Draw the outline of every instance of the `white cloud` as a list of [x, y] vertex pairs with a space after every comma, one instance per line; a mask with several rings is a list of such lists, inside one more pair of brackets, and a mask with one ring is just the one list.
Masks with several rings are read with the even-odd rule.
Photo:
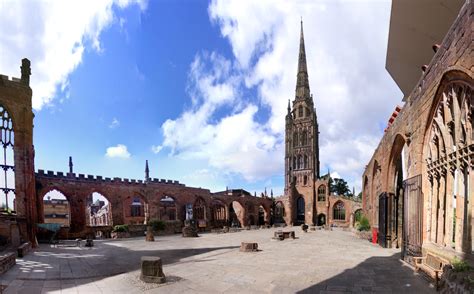
[[[185, 157], [205, 159], [212, 166], [224, 172], [240, 174], [248, 180], [260, 179], [283, 174], [283, 160], [284, 120], [288, 98], [294, 100], [301, 15], [304, 21], [305, 41], [310, 83], [315, 102], [320, 130], [320, 156], [322, 174], [327, 167], [348, 181], [349, 185], [360, 189], [361, 174], [382, 134], [379, 126], [386, 122], [395, 105], [400, 102], [401, 94], [384, 68], [390, 10], [390, 1], [344, 1], [225, 1], [213, 0], [208, 8], [211, 21], [219, 27], [223, 36], [229, 40], [234, 55], [230, 58], [225, 58], [214, 52], [210, 54], [198, 54], [190, 69], [190, 91], [192, 106], [175, 119], [168, 119], [162, 126], [164, 138], [163, 146], [170, 147], [173, 154]], [[257, 119], [260, 110], [270, 110], [268, 120]], [[248, 97], [242, 94], [257, 89], [257, 97]]]
[[123, 9], [133, 4], [138, 4], [141, 10], [145, 10], [148, 2], [144, 0], [123, 1], [105, 0], [107, 1], [88, 1], [85, 5], [84, 1], [0, 1], [0, 68], [3, 74], [18, 77], [20, 73], [20, 60], [25, 57], [30, 59], [32, 63], [32, 69], [31, 86], [33, 90], [33, 108], [40, 109], [46, 104], [50, 103], [58, 91], [67, 91], [68, 77], [82, 61], [83, 52], [89, 47], [98, 52], [103, 52], [100, 41], [100, 35], [103, 30], [114, 22], [115, 16], [113, 12], [113, 6]]
[[105, 156], [111, 158], [130, 158], [131, 154], [128, 151], [126, 146], [122, 144], [118, 144], [117, 146], [112, 146], [107, 148]]
[[117, 118], [113, 118], [112, 122], [110, 123], [109, 128], [113, 129], [119, 127], [120, 125], [120, 123], [118, 119]]
[[151, 147], [151, 151], [155, 154], [157, 154], [162, 150], [163, 146], [159, 145], [154, 145]]

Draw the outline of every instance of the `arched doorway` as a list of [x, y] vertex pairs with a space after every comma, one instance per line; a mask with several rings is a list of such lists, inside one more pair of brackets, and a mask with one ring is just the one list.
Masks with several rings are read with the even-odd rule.
[[243, 215], [244, 209], [242, 205], [238, 202], [237, 201], [233, 201], [229, 206], [229, 216], [230, 226], [233, 227], [241, 227], [243, 220]]
[[220, 200], [216, 199], [211, 200], [211, 208], [210, 206], [211, 214], [211, 218], [212, 226], [217, 228], [221, 228], [226, 225], [226, 214], [225, 207], [224, 203]]
[[305, 222], [305, 203], [304, 198], [300, 196], [300, 197], [297, 198], [296, 204], [296, 225], [304, 224]]
[[285, 211], [283, 203], [281, 201], [277, 201], [275, 205], [275, 216], [274, 220], [275, 224], [285, 223], [284, 219], [285, 213]]
[[357, 209], [354, 213], [353, 222], [352, 226], [355, 227], [356, 225], [356, 224], [360, 223], [361, 220], [363, 215], [362, 209]]
[[112, 213], [112, 209], [110, 201], [103, 195], [97, 192], [93, 192], [88, 199], [87, 203], [86, 212], [86, 224], [90, 226], [112, 226], [113, 224]]
[[43, 198], [43, 215], [44, 219], [43, 223], [48, 224], [58, 224], [64, 227], [70, 227], [70, 205], [68, 200], [65, 195], [58, 190], [54, 189], [46, 193]]

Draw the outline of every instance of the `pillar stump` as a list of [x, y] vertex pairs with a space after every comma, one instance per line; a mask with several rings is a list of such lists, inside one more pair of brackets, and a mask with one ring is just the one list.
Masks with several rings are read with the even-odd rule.
[[146, 256], [141, 256], [141, 273], [140, 278], [143, 282], [150, 283], [156, 283], [160, 284], [166, 282], [166, 278], [163, 272], [162, 267], [162, 262], [160, 257]]
[[253, 243], [241, 242], [240, 251], [243, 252], [254, 252], [258, 251], [258, 243]]
[[146, 237], [146, 241], [153, 242], [154, 240], [154, 235], [152, 229], [152, 227], [150, 226], [147, 227]]
[[185, 225], [182, 230], [182, 237], [198, 237], [198, 234], [196, 225], [194, 220], [186, 220], [185, 223]]

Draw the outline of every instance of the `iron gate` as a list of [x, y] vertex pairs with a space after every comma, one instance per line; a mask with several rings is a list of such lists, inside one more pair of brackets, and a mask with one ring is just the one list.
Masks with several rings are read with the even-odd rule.
[[412, 263], [412, 257], [417, 256], [421, 256], [422, 238], [423, 205], [423, 200], [421, 186], [421, 175], [403, 181], [404, 192], [403, 213], [403, 235], [402, 258], [408, 262]]
[[389, 203], [389, 199], [388, 194], [385, 192], [379, 195], [379, 220], [378, 237], [378, 241], [379, 245], [383, 247], [387, 247], [387, 243], [390, 239], [390, 234], [388, 229], [388, 225], [389, 219], [388, 220]]

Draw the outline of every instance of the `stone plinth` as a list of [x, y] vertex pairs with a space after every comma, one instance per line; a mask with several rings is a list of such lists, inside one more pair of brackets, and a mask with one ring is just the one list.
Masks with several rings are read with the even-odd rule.
[[197, 230], [195, 226], [186, 226], [185, 228], [184, 226], [182, 233], [183, 231], [183, 237], [187, 238], [194, 237], [199, 237], [197, 233]]
[[166, 282], [166, 278], [163, 272], [162, 266], [162, 262], [160, 257], [147, 256], [143, 256], [141, 259], [141, 272], [140, 279], [147, 283], [157, 283], [161, 284]]
[[6, 253], [8, 254], [0, 255], [0, 274], [2, 274], [6, 272], [12, 267], [16, 264], [16, 254], [14, 253]]
[[17, 252], [18, 257], [23, 257], [28, 254], [28, 253], [31, 249], [31, 247], [32, 247], [30, 242], [25, 242], [27, 243], [24, 243], [18, 247]]
[[150, 226], [147, 227], [146, 237], [146, 241], [151, 242], [155, 241], [154, 239], [154, 235], [152, 229], [152, 227]]
[[240, 247], [240, 251], [243, 252], [254, 252], [258, 251], [258, 243], [252, 243], [242, 242]]

